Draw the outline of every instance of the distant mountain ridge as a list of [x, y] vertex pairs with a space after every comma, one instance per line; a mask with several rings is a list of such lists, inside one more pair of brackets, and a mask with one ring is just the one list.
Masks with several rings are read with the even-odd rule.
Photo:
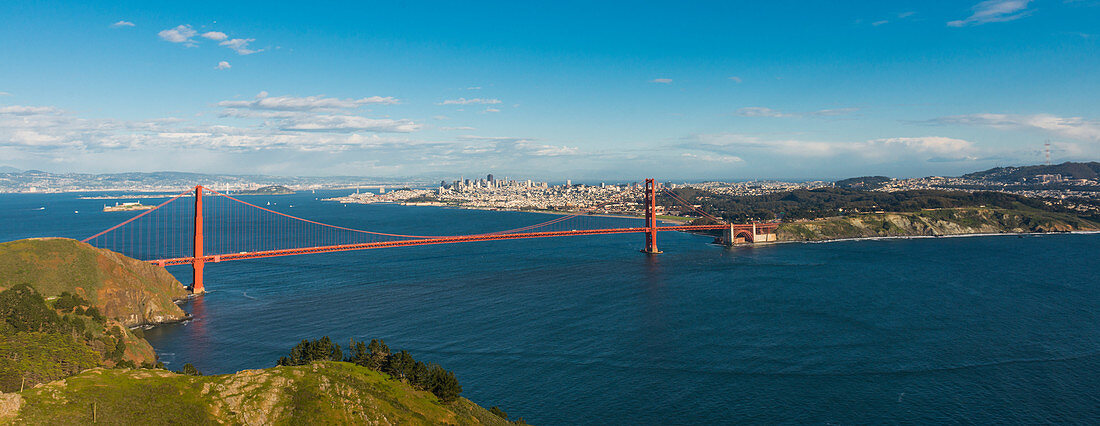
[[170, 171], [109, 173], [103, 174], [77, 173], [51, 173], [38, 170], [21, 171], [11, 168], [0, 171], [0, 192], [66, 192], [112, 190], [143, 191], [159, 191], [180, 190], [198, 185], [203, 185], [219, 190], [247, 188], [276, 185], [299, 189], [342, 188], [371, 185], [404, 186], [424, 184], [429, 181], [405, 177], [391, 178], [353, 176], [310, 176], [300, 177], [257, 175], [209, 174], [202, 173]]
[[1064, 178], [1073, 179], [1095, 179], [1100, 177], [1100, 162], [1079, 163], [1075, 162], [1066, 162], [1055, 165], [1041, 165], [1010, 167], [1000, 167], [967, 174], [961, 177], [978, 180], [988, 180], [1002, 182], [1018, 182], [1026, 178], [1033, 178], [1039, 175], [1060, 175]]

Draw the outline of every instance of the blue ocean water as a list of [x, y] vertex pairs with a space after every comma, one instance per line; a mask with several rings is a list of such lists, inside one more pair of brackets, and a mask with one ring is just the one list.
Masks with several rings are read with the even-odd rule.
[[[1100, 234], [875, 240], [785, 244], [727, 249], [709, 244], [710, 238], [680, 233], [659, 234], [660, 256], [640, 254], [642, 235], [615, 235], [412, 247], [207, 264], [206, 282], [210, 293], [183, 306], [197, 317], [193, 322], [150, 329], [145, 334], [171, 369], [190, 361], [207, 374], [270, 366], [301, 339], [327, 335], [337, 340], [383, 338], [391, 346], [455, 371], [467, 397], [484, 406], [494, 405], [536, 424], [878, 423], [1093, 423], [1100, 415]], [[545, 220], [545, 215], [389, 205], [342, 205], [315, 200], [344, 192], [253, 197], [248, 200], [296, 206], [286, 212], [334, 224], [399, 233], [469, 233], [516, 227]], [[120, 221], [120, 213], [100, 213], [103, 202], [62, 195], [0, 195], [0, 241], [36, 236], [85, 237]], [[170, 268], [183, 282], [190, 282], [189, 268]]]

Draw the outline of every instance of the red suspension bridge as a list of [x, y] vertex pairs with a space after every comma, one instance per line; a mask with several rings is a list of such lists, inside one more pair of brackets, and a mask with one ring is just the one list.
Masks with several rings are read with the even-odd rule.
[[[563, 215], [547, 221], [519, 228], [470, 235], [413, 235], [377, 232], [326, 224], [294, 216], [252, 203], [200, 186], [177, 195], [147, 211], [83, 240], [96, 247], [109, 249], [159, 266], [192, 265], [194, 276], [192, 291], [197, 294], [204, 292], [203, 271], [205, 263], [272, 257], [408, 246], [587, 235], [637, 233], [645, 233], [644, 253], [657, 253], [656, 234], [662, 231], [688, 231], [723, 230], [725, 242], [752, 242], [774, 239], [775, 223], [730, 224], [708, 214], [669, 191], [662, 192], [677, 203], [717, 222], [705, 225], [658, 225], [656, 207], [657, 186], [653, 179], [646, 179], [644, 191], [645, 219], [597, 216], [585, 212]], [[178, 201], [185, 197], [194, 197], [194, 204]]]

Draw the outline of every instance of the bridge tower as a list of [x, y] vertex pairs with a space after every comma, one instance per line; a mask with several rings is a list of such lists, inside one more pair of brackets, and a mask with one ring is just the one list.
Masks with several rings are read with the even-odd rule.
[[645, 219], [646, 223], [645, 242], [645, 247], [642, 251], [646, 253], [653, 254], [661, 253], [656, 246], [656, 241], [657, 227], [656, 220], [655, 183], [654, 179], [645, 179]]
[[193, 277], [192, 294], [204, 294], [203, 271], [204, 267], [203, 216], [202, 196], [204, 188], [200, 185], [196, 185], [195, 192], [194, 242], [193, 253]]

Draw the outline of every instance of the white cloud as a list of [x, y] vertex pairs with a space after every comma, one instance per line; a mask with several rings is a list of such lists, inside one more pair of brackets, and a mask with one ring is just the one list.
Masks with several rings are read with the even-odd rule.
[[485, 113], [496, 113], [500, 112], [500, 109], [489, 107], [491, 108], [487, 108], [482, 112]]
[[457, 105], [480, 104], [498, 104], [503, 103], [498, 99], [493, 99], [485, 98], [487, 99], [477, 98], [470, 99], [462, 98], [457, 99], [445, 100], [436, 105]]
[[943, 117], [931, 120], [931, 124], [945, 124], [975, 126], [982, 126], [1005, 130], [1030, 129], [1072, 139], [1091, 141], [1100, 141], [1100, 121], [1087, 119], [1080, 117], [1063, 117], [1047, 114], [1021, 115], [999, 114], [977, 114]]
[[[406, 133], [418, 129], [419, 125], [408, 120], [370, 119], [354, 116], [303, 116], [281, 122], [279, 126], [237, 127], [215, 124], [196, 124], [173, 118], [137, 121], [125, 121], [109, 119], [88, 119], [60, 113], [59, 109], [52, 107], [6, 107], [0, 110], [0, 149], [7, 147], [45, 153], [66, 150], [71, 153], [101, 152], [108, 150], [159, 150], [193, 148], [221, 151], [288, 149], [307, 151], [336, 151], [356, 147], [373, 146], [386, 141], [374, 133]], [[42, 154], [47, 158], [59, 158], [62, 154]], [[369, 132], [363, 136], [356, 132]]]
[[737, 76], [729, 76], [728, 79], [737, 83], [742, 83], [743, 79]]
[[881, 21], [876, 21], [871, 24], [873, 26], [880, 26], [889, 23], [889, 21], [887, 20], [879, 20]]
[[463, 131], [471, 131], [476, 130], [476, 128], [468, 126], [457, 126], [455, 127], [441, 127], [440, 130], [447, 131], [454, 131], [458, 130]]
[[133, 27], [136, 25], [133, 23], [128, 21], [122, 20], [118, 21], [118, 22], [111, 24], [111, 28], [116, 28]]
[[850, 108], [825, 109], [811, 112], [806, 115], [814, 116], [835, 116], [846, 115], [855, 112], [859, 110], [859, 108], [848, 107]]
[[26, 106], [12, 105], [14, 106], [0, 107], [0, 114], [21, 116], [32, 115], [54, 115], [59, 114], [63, 111], [57, 108], [49, 106], [44, 107], [34, 106]]
[[545, 157], [568, 156], [579, 154], [579, 148], [575, 147], [546, 145], [526, 143], [527, 144], [521, 144], [520, 148], [527, 149], [530, 155]]
[[649, 81], [652, 83], [666, 84], [670, 84], [674, 81], [673, 80], [669, 78], [656, 78], [652, 80]]
[[746, 117], [763, 117], [780, 118], [808, 116], [813, 117], [826, 117], [846, 115], [859, 110], [858, 108], [847, 108], [825, 109], [802, 113], [792, 113], [780, 111], [765, 107], [745, 107], [736, 111], [735, 114]]
[[255, 41], [255, 39], [229, 39], [219, 43], [219, 45], [229, 48], [235, 51], [240, 55], [247, 55], [260, 52], [262, 50], [253, 50], [247, 47], [249, 43]]
[[8, 92], [0, 91], [0, 96], [12, 96], [12, 94]]
[[745, 161], [738, 156], [728, 155], [697, 154], [691, 153], [682, 153], [681, 156], [688, 159], [708, 162], [731, 163], [737, 163]]
[[228, 108], [245, 108], [257, 110], [292, 111], [319, 111], [355, 108], [362, 105], [375, 104], [387, 105], [396, 104], [400, 101], [393, 97], [374, 96], [357, 99], [350, 99], [328, 98], [323, 95], [301, 97], [285, 96], [268, 97], [267, 92], [261, 92], [254, 101], [221, 101], [217, 105]]
[[793, 139], [773, 139], [750, 135], [723, 133], [697, 135], [678, 147], [727, 155], [741, 156], [751, 152], [783, 157], [826, 158], [842, 156], [846, 158], [859, 158], [882, 161], [912, 159], [927, 161], [952, 161], [973, 160], [977, 158], [977, 150], [971, 142], [964, 140], [938, 136], [882, 138], [865, 141], [847, 142], [822, 141]]
[[781, 112], [765, 107], [745, 107], [736, 111], [737, 115], [748, 117], [772, 117], [776, 118], [781, 117], [792, 117], [796, 115]]
[[881, 146], [888, 149], [899, 147], [905, 150], [920, 153], [928, 153], [937, 155], [937, 158], [975, 159], [972, 154], [974, 150], [973, 144], [966, 140], [944, 137], [929, 136], [931, 137], [903, 137], [876, 139], [868, 142], [869, 146]]
[[426, 173], [468, 173], [485, 169], [530, 174], [552, 169], [557, 173], [590, 170], [600, 153], [584, 153], [579, 147], [545, 143], [526, 138], [502, 137], [453, 137], [442, 140], [425, 140], [412, 137], [420, 125], [409, 120], [369, 118], [338, 114], [319, 115], [298, 111], [253, 111], [258, 112], [287, 113], [292, 116], [249, 126], [236, 126], [215, 122], [170, 118], [134, 121], [80, 117], [53, 107], [5, 107], [0, 116], [0, 156], [28, 168], [63, 167], [71, 170], [118, 171], [176, 169], [182, 164], [203, 164], [197, 171], [217, 172], [301, 174], [305, 173], [404, 176]]
[[1031, 0], [986, 0], [972, 7], [973, 14], [966, 19], [947, 22], [947, 25], [953, 27], [962, 27], [970, 25], [978, 25], [995, 22], [1005, 22], [1010, 21], [1024, 17], [1032, 13], [1026, 9]]
[[223, 70], [230, 69], [231, 65], [226, 61], [221, 61], [216, 65], [215, 69], [219, 70]]
[[179, 25], [177, 27], [160, 31], [157, 35], [163, 40], [175, 43], [184, 43], [192, 46], [195, 42], [191, 39], [198, 33], [188, 25]]
[[480, 86], [473, 86], [465, 88], [465, 90], [480, 90], [483, 88]]
[[226, 40], [229, 37], [225, 33], [216, 31], [211, 31], [202, 34], [202, 37], [208, 39], [218, 41]]
[[373, 119], [359, 116], [341, 115], [317, 115], [291, 118], [280, 125], [281, 130], [298, 131], [327, 132], [353, 132], [360, 131], [406, 133], [419, 130], [422, 126], [409, 120]]

